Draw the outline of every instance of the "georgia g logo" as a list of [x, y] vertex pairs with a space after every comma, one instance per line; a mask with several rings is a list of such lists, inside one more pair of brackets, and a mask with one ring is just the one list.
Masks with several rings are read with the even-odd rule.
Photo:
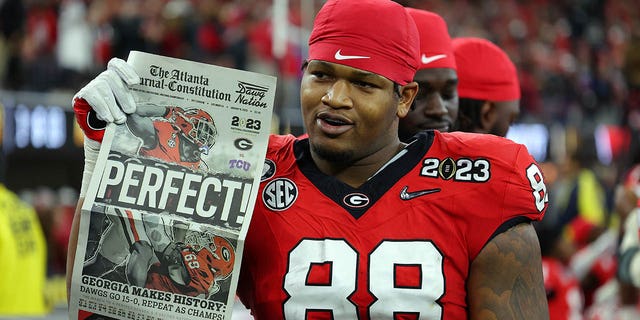
[[343, 199], [343, 201], [347, 206], [355, 208], [361, 208], [367, 206], [370, 202], [368, 196], [362, 193], [353, 193], [346, 195]]
[[299, 193], [296, 184], [292, 181], [286, 178], [279, 178], [271, 181], [263, 188], [262, 197], [263, 203], [270, 209], [274, 211], [282, 211], [288, 209], [296, 200]]
[[243, 151], [250, 150], [253, 146], [253, 142], [250, 140], [246, 138], [239, 138], [234, 141], [234, 146], [238, 149]]

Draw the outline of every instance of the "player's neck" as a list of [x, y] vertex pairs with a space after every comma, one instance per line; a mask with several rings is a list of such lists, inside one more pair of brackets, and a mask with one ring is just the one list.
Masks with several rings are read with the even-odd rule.
[[388, 145], [374, 153], [362, 158], [349, 163], [343, 162], [328, 161], [312, 155], [317, 166], [323, 173], [334, 176], [339, 180], [352, 187], [358, 188], [379, 171], [397, 154], [407, 145], [399, 141]]

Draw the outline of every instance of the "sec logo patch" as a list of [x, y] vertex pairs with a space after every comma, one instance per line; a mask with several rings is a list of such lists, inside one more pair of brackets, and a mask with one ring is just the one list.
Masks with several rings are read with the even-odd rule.
[[262, 199], [265, 206], [274, 211], [282, 211], [288, 209], [296, 201], [299, 191], [298, 193], [297, 185], [291, 180], [284, 178], [278, 178], [268, 183], [263, 190], [262, 195]]

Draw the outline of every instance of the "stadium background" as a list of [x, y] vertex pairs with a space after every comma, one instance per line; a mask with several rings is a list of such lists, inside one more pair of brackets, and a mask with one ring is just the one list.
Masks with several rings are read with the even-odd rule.
[[[273, 132], [299, 134], [303, 132], [297, 99], [300, 69], [313, 16], [323, 3], [319, 0], [0, 0], [0, 142], [3, 150], [0, 159], [0, 181], [34, 206], [43, 225], [48, 242], [48, 272], [51, 282], [50, 300], [53, 306], [64, 303], [64, 292], [60, 292], [69, 226], [82, 174], [82, 134], [75, 124], [70, 102], [74, 93], [103, 69], [112, 56], [126, 59], [128, 50], [139, 50], [279, 76], [278, 92], [273, 125]], [[603, 186], [603, 196], [610, 206], [612, 191], [624, 171], [639, 154], [636, 142], [640, 125], [640, 14], [637, 1], [571, 0], [411, 1], [399, 1], [404, 5], [431, 10], [443, 16], [447, 22], [451, 36], [479, 36], [493, 41], [507, 52], [518, 68], [522, 92], [521, 115], [508, 137], [526, 144], [544, 168], [550, 185], [562, 177], [564, 168], [570, 160], [594, 172]]]

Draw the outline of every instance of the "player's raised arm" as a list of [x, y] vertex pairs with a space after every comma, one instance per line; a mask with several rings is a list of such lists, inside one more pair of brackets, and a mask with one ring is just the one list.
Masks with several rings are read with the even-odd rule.
[[68, 248], [66, 278], [67, 282], [67, 296], [69, 296], [79, 230], [81, 209], [91, 176], [97, 159], [105, 128], [108, 122], [123, 123], [126, 119], [126, 115], [135, 112], [136, 107], [128, 86], [139, 83], [140, 80], [134, 69], [123, 60], [114, 57], [108, 64], [107, 69], [91, 81], [76, 94], [72, 101], [74, 112], [78, 123], [85, 135], [84, 144], [84, 153], [85, 161], [80, 196], [74, 216], [69, 241]]
[[533, 226], [529, 223], [521, 223], [498, 235], [487, 244], [472, 263], [468, 283], [468, 302], [470, 319], [549, 319], [548, 308], [545, 292], [541, 264], [541, 256], [539, 242]]

